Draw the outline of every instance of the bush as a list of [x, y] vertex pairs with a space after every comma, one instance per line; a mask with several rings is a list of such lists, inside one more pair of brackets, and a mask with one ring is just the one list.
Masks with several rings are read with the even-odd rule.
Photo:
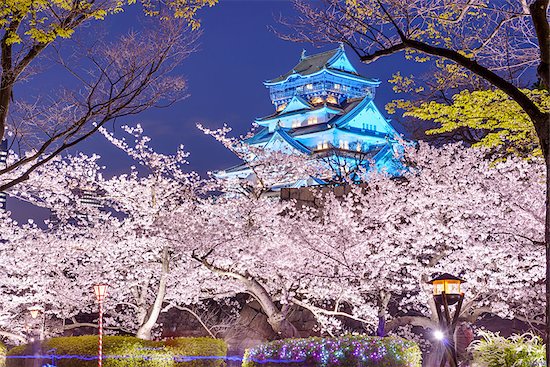
[[224, 360], [220, 359], [210, 358], [195, 360], [193, 363], [185, 362], [186, 358], [181, 358], [181, 356], [226, 357], [227, 354], [227, 344], [223, 340], [203, 337], [201, 338], [178, 338], [167, 340], [164, 344], [176, 361], [175, 367], [209, 367], [224, 366]]
[[319, 338], [315, 337], [304, 339], [288, 339], [266, 343], [246, 351], [243, 362], [243, 367], [273, 367], [286, 365], [291, 362], [293, 367], [332, 367], [343, 366], [350, 367], [354, 366], [371, 367], [421, 367], [421, 351], [416, 343], [399, 338], [393, 337], [346, 336], [338, 338]]
[[6, 346], [2, 343], [0, 341], [0, 367], [5, 367], [5, 358], [7, 350]]
[[469, 348], [472, 354], [475, 363], [482, 367], [531, 367], [546, 366], [545, 351], [545, 346], [541, 338], [529, 333], [521, 335], [513, 335], [509, 338], [504, 338], [497, 333], [487, 332], [481, 332], [482, 339], [473, 342]]
[[[108, 367], [213, 367], [223, 365], [223, 360], [214, 361], [208, 360], [185, 361], [181, 356], [211, 356], [215, 351], [217, 356], [225, 356], [227, 348], [224, 342], [220, 340], [205, 338], [179, 338], [164, 342], [149, 341], [127, 336], [104, 336], [103, 341], [103, 366]], [[47, 354], [49, 350], [55, 349], [56, 361], [56, 367], [97, 367], [97, 358], [98, 336], [79, 336], [77, 337], [61, 337], [44, 340], [41, 347], [43, 354]], [[32, 355], [33, 346], [28, 344], [11, 349], [8, 353], [8, 360], [7, 367], [21, 367], [25, 365], [24, 359], [18, 359], [17, 356]]]

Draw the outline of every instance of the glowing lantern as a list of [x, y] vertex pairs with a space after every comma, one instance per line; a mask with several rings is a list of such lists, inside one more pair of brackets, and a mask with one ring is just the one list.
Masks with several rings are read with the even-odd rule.
[[96, 300], [100, 303], [104, 301], [106, 294], [107, 286], [109, 285], [103, 284], [96, 284], [98, 285], [94, 285], [94, 291], [96, 298]]
[[448, 305], [456, 304], [463, 294], [461, 291], [461, 283], [466, 282], [462, 279], [454, 276], [447, 273], [441, 275], [428, 282], [433, 285], [433, 292], [434, 298], [439, 304], [443, 303], [444, 295]]
[[42, 310], [43, 309], [39, 306], [32, 306], [27, 308], [30, 313], [32, 318], [35, 319], [36, 319]]

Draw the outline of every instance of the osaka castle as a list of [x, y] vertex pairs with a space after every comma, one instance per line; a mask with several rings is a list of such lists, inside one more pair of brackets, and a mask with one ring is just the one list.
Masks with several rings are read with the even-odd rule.
[[[309, 56], [303, 51], [298, 63], [289, 71], [282, 75], [264, 82], [274, 108], [273, 113], [255, 120], [258, 126], [253, 136], [243, 140], [245, 144], [258, 148], [304, 155], [313, 160], [320, 160], [332, 169], [321, 177], [306, 177], [290, 182], [280, 182], [270, 188], [273, 192], [285, 187], [298, 187], [329, 184], [337, 182], [336, 177], [345, 173], [349, 176], [362, 169], [375, 169], [384, 170], [390, 174], [395, 174], [401, 167], [397, 158], [400, 146], [396, 139], [397, 133], [388, 119], [384, 117], [375, 103], [376, 88], [380, 85], [380, 80], [362, 77], [350, 62], [342, 45], [338, 48]], [[253, 157], [249, 161], [217, 173], [218, 177], [253, 181], [254, 172], [251, 168]]]

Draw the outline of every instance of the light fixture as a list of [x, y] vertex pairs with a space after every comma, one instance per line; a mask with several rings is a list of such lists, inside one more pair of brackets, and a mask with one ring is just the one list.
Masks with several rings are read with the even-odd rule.
[[429, 283], [433, 284], [433, 294], [436, 301], [441, 304], [443, 300], [443, 295], [445, 295], [448, 305], [452, 305], [458, 302], [458, 301], [463, 294], [461, 292], [461, 284], [466, 282], [462, 279], [447, 273], [445, 273], [433, 279]]
[[40, 313], [41, 312], [43, 311], [42, 307], [38, 306], [32, 306], [27, 308], [27, 309], [30, 313], [31, 317], [34, 319], [36, 319]]
[[443, 341], [445, 338], [445, 334], [440, 330], [435, 330], [433, 334], [434, 338], [439, 341]]
[[98, 284], [94, 285], [94, 291], [96, 298], [97, 302], [101, 303], [102, 302], [103, 302], [105, 298], [108, 285], [100, 283], [101, 284]]
[[[458, 367], [458, 361], [456, 349], [453, 338], [459, 318], [465, 294], [461, 292], [461, 284], [466, 282], [462, 279], [447, 273], [444, 273], [428, 281], [433, 287], [433, 298], [439, 322], [439, 329], [434, 331], [434, 338], [445, 343], [444, 344], [446, 351], [442, 356], [441, 362], [440, 366], [446, 366], [448, 362], [449, 367]], [[450, 305], [455, 305], [454, 314], [451, 311]]]

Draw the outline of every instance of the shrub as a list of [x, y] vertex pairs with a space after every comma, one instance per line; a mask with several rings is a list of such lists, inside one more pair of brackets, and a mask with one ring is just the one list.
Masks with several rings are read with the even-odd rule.
[[7, 350], [6, 346], [2, 343], [0, 341], [0, 367], [5, 367], [5, 358]]
[[287, 365], [290, 361], [294, 367], [335, 367], [339, 366], [386, 367], [421, 367], [421, 351], [416, 343], [399, 338], [393, 337], [346, 336], [338, 338], [319, 338], [315, 337], [304, 339], [287, 339], [266, 343], [246, 351], [243, 362], [243, 367], [273, 367]]
[[[224, 356], [227, 348], [224, 342], [219, 340], [206, 338], [181, 338], [163, 342], [148, 341], [133, 337], [125, 336], [104, 336], [103, 341], [103, 352], [104, 356], [103, 365], [109, 367], [214, 367], [222, 364], [223, 360], [208, 364], [207, 360], [201, 360], [185, 362], [179, 362], [178, 356], [184, 355], [195, 356], [209, 355], [215, 349], [220, 356]], [[45, 340], [42, 344], [42, 352], [46, 353], [50, 350], [55, 349], [56, 361], [56, 367], [97, 367], [97, 356], [98, 336], [79, 336], [77, 337], [60, 337]], [[17, 356], [32, 355], [32, 345], [23, 345], [9, 350], [7, 367], [21, 367], [25, 365], [24, 359], [18, 359]]]
[[224, 359], [208, 358], [195, 360], [192, 362], [186, 362], [189, 358], [182, 358], [182, 356], [186, 356], [191, 357], [195, 356], [208, 357], [225, 357], [227, 354], [227, 344], [222, 339], [215, 339], [204, 337], [199, 338], [178, 338], [167, 340], [164, 344], [174, 358], [175, 363], [174, 367], [210, 367], [225, 366]]
[[545, 351], [545, 346], [541, 338], [532, 334], [528, 333], [521, 335], [513, 335], [509, 338], [504, 338], [497, 333], [487, 332], [481, 332], [482, 339], [473, 342], [469, 348], [472, 354], [475, 363], [483, 367], [531, 367], [546, 366]]

